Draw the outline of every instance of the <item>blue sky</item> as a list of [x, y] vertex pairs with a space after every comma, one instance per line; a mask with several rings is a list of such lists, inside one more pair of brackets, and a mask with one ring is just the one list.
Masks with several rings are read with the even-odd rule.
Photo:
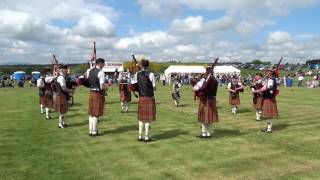
[[259, 59], [271, 61], [276, 61], [280, 56], [284, 56], [286, 62], [303, 62], [307, 59], [320, 58], [320, 24], [318, 20], [320, 16], [320, 0], [290, 1], [280, 0], [276, 1], [270, 0], [232, 0], [228, 1], [222, 0], [99, 0], [92, 1], [84, 0], [49, 0], [45, 1], [35, 0], [21, 0], [17, 3], [8, 0], [0, 1], [0, 63], [15, 62], [43, 63], [54, 53], [64, 62], [83, 62], [90, 57], [92, 42], [96, 40], [98, 48], [98, 55], [110, 61], [123, 61], [130, 57], [131, 51], [157, 61], [168, 61], [172, 60], [189, 61], [208, 61], [217, 55], [224, 61], [236, 61], [245, 62], [255, 59]]

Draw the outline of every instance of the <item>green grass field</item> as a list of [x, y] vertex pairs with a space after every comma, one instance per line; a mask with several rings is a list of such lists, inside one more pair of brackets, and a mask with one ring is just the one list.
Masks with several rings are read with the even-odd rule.
[[151, 133], [155, 141], [147, 144], [137, 141], [137, 99], [133, 100], [130, 113], [121, 114], [117, 88], [110, 89], [106, 101], [106, 113], [100, 122], [99, 127], [104, 136], [96, 137], [89, 137], [87, 124], [88, 90], [84, 88], [78, 89], [75, 96], [75, 105], [70, 109], [67, 119], [69, 125], [68, 129], [57, 129], [57, 114], [53, 114], [53, 120], [45, 120], [39, 111], [37, 89], [31, 88], [0, 89], [0, 179], [150, 179], [320, 179], [320, 89], [292, 88], [293, 89], [282, 88], [278, 97], [279, 119], [274, 122], [274, 133], [269, 135], [261, 133], [260, 129], [265, 127], [265, 121], [255, 122], [255, 112], [251, 106], [252, 99], [248, 87], [241, 97], [240, 115], [232, 115], [229, 110], [228, 95], [225, 88], [220, 88], [218, 95], [218, 107], [220, 122], [215, 125], [215, 131], [211, 140], [198, 139], [194, 136], [199, 134], [199, 125], [197, 121], [197, 102], [193, 101], [193, 96], [190, 87], [182, 87], [182, 107], [176, 108], [171, 100], [171, 88], [159, 86], [156, 92], [157, 112], [157, 121], [153, 124]]

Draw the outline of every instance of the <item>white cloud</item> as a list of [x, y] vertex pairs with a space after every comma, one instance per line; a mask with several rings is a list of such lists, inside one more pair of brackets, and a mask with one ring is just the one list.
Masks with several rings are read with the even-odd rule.
[[235, 24], [233, 17], [226, 15], [219, 19], [216, 19], [205, 22], [202, 16], [198, 15], [199, 16], [190, 16], [182, 20], [178, 19], [174, 19], [171, 24], [170, 29], [172, 32], [181, 33], [214, 33], [217, 31], [222, 31], [231, 29]]
[[161, 31], [152, 31], [150, 32], [146, 32], [136, 36], [132, 37], [122, 38], [117, 42], [115, 46], [116, 48], [121, 50], [139, 48], [152, 48], [156, 47], [160, 48], [173, 43], [177, 40], [172, 36], [165, 32]]
[[187, 44], [189, 45], [179, 45], [175, 46], [175, 49], [179, 52], [183, 54], [195, 54], [199, 53], [199, 50], [197, 46], [196, 48], [196, 46], [192, 44]]
[[178, 16], [179, 15], [181, 10], [177, 3], [175, 1], [167, 0], [158, 1], [156, 0], [138, 0], [138, 2], [141, 6], [142, 15], [143, 14], [149, 16], [158, 18], [162, 19], [166, 19]]
[[84, 37], [110, 37], [114, 36], [115, 32], [115, 28], [112, 22], [103, 15], [98, 13], [94, 13], [87, 16], [84, 16], [79, 20], [77, 25], [73, 28], [74, 32]]
[[191, 33], [200, 32], [203, 30], [203, 20], [202, 16], [190, 16], [183, 20], [175, 19], [171, 24], [171, 30], [175, 32]]
[[267, 39], [267, 43], [270, 44], [282, 44], [292, 42], [293, 39], [289, 33], [281, 31], [277, 31], [273, 32], [270, 32]]

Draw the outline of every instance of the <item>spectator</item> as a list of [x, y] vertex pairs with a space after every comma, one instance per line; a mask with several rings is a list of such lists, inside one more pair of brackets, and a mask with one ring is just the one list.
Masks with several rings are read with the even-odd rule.
[[302, 83], [304, 78], [301, 73], [300, 75], [299, 73], [298, 80], [298, 87], [302, 87]]
[[163, 86], [165, 86], [166, 76], [163, 74], [162, 74], [160, 79], [161, 79]]

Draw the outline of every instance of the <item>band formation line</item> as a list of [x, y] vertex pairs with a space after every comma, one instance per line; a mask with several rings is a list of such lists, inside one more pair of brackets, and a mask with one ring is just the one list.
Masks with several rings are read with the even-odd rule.
[[[95, 137], [101, 135], [98, 129], [99, 118], [104, 115], [105, 97], [105, 93], [109, 86], [105, 79], [105, 75], [102, 69], [105, 65], [105, 60], [101, 58], [96, 58], [95, 44], [92, 58], [89, 62], [89, 67], [86, 73], [76, 83], [71, 81], [68, 74], [68, 69], [67, 65], [63, 64], [58, 65], [56, 58], [53, 55], [54, 66], [53, 71], [49, 68], [45, 68], [42, 72], [41, 78], [36, 82], [39, 89], [39, 101], [41, 114], [44, 114], [46, 119], [51, 119], [50, 112], [53, 107], [59, 115], [58, 127], [62, 129], [68, 127], [67, 120], [68, 104], [76, 86], [81, 85], [90, 88], [88, 108], [89, 122], [89, 136]], [[154, 92], [156, 89], [155, 73], [149, 71], [150, 62], [142, 57], [139, 64], [134, 55], [132, 55], [132, 65], [128, 72], [120, 74], [118, 80], [121, 108], [121, 112], [125, 113], [129, 111], [130, 103], [133, 95], [138, 98], [138, 111], [137, 115], [138, 125], [138, 141], [147, 142], [153, 141], [150, 134], [152, 122], [156, 120], [156, 106]], [[199, 138], [211, 138], [213, 131], [213, 123], [219, 122], [219, 117], [216, 102], [216, 98], [218, 87], [218, 82], [214, 74], [214, 68], [218, 61], [218, 57], [210, 67], [206, 67], [206, 71], [197, 82], [193, 84], [193, 90], [195, 97], [199, 100], [198, 113], [198, 121], [200, 124], [200, 131]], [[267, 121], [266, 128], [261, 131], [265, 133], [272, 133], [272, 122], [278, 117], [278, 113], [276, 97], [279, 92], [277, 88], [276, 77], [280, 75], [278, 67], [281, 63], [281, 59], [276, 69], [270, 68], [267, 70], [265, 79], [261, 73], [256, 73], [251, 89], [253, 96], [253, 106], [256, 111], [256, 120], [259, 121], [263, 118]], [[234, 75], [226, 88], [229, 92], [229, 102], [232, 114], [237, 114], [240, 103], [240, 93], [245, 90], [237, 75]], [[172, 89], [172, 96], [175, 106], [180, 106], [180, 92], [181, 84], [179, 79], [175, 77]]]

